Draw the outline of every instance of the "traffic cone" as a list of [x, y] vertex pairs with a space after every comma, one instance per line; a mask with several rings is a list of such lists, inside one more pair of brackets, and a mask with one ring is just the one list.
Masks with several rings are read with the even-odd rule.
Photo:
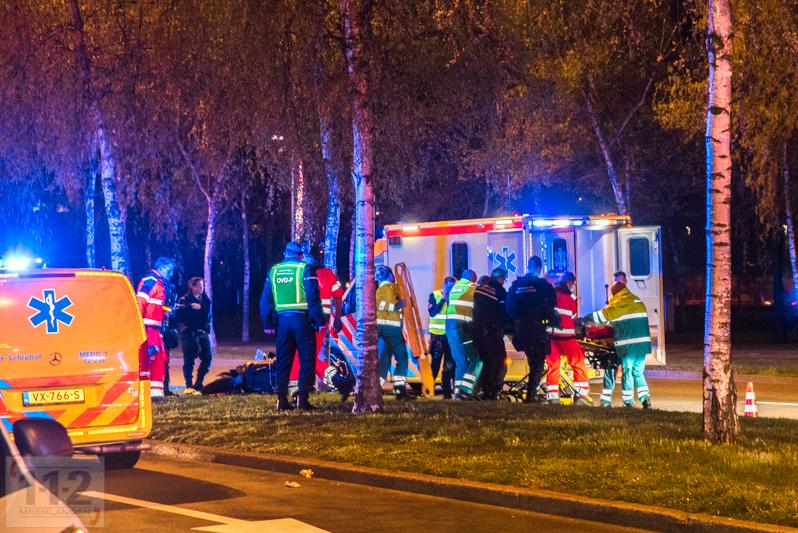
[[756, 399], [753, 384], [752, 382], [748, 382], [746, 388], [744, 416], [749, 417], [758, 417], [758, 409], [756, 403]]

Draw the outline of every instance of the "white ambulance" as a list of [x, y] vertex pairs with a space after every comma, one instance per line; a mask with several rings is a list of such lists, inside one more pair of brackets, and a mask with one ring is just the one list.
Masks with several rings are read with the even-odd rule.
[[[576, 292], [580, 316], [602, 308], [606, 305], [615, 271], [625, 271], [630, 290], [641, 298], [647, 307], [654, 351], [647, 361], [652, 364], [664, 364], [665, 358], [663, 291], [661, 259], [660, 226], [633, 227], [628, 216], [568, 216], [548, 217], [525, 215], [508, 217], [391, 225], [385, 226], [383, 238], [376, 244], [377, 262], [393, 267], [401, 262], [406, 264], [410, 272], [425, 329], [429, 326], [426, 305], [429, 294], [440, 287], [445, 276], [459, 277], [469, 267], [480, 275], [488, 274], [497, 266], [509, 271], [508, 285], [526, 273], [527, 258], [535, 254], [542, 258], [548, 278], [566, 271], [573, 271], [578, 279]], [[525, 355], [515, 352], [508, 343], [509, 366], [506, 380], [520, 379], [528, 373]]]

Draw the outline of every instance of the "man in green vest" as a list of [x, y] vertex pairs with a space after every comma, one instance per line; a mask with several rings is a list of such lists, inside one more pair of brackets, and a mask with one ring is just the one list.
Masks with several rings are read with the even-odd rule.
[[474, 342], [472, 330], [474, 298], [477, 276], [475, 272], [469, 269], [463, 272], [461, 279], [455, 283], [449, 294], [446, 315], [446, 334], [455, 364], [455, 389], [454, 400], [464, 399], [472, 395], [482, 368], [482, 363], [479, 358]]
[[[644, 409], [651, 409], [650, 392], [644, 374], [646, 357], [652, 350], [649, 321], [646, 308], [642, 301], [628, 289], [624, 283], [616, 282], [611, 287], [612, 296], [607, 306], [599, 311], [593, 313], [587, 318], [596, 323], [609, 323], [613, 326], [615, 348], [622, 365], [622, 400], [627, 407], [634, 407], [635, 385], [637, 395]], [[616, 377], [614, 371], [604, 371], [604, 387], [600, 398], [602, 406], [610, 407]]]
[[375, 272], [375, 277], [378, 284], [376, 295], [379, 369], [381, 382], [385, 381], [391, 368], [392, 358], [396, 363], [392, 376], [394, 393], [398, 399], [406, 399], [410, 398], [406, 391], [406, 387], [408, 368], [408, 349], [404, 338], [402, 326], [402, 309], [406, 303], [401, 299], [399, 287], [395, 282], [393, 274], [390, 268], [385, 266], [379, 266]]
[[429, 343], [431, 358], [433, 379], [437, 379], [438, 372], [441, 371], [442, 389], [444, 399], [451, 399], [453, 391], [454, 371], [454, 364], [446, 335], [446, 311], [450, 291], [456, 281], [454, 277], [449, 276], [444, 279], [441, 289], [433, 291], [429, 296], [428, 301], [430, 344]]
[[294, 242], [289, 242], [285, 247], [284, 261], [273, 266], [266, 278], [260, 304], [261, 317], [265, 333], [270, 334], [277, 332], [276, 351], [278, 411], [294, 409], [288, 398], [288, 391], [290, 371], [295, 354], [298, 353], [300, 365], [297, 402], [296, 407], [301, 410], [310, 410], [314, 408], [309, 401], [309, 394], [314, 390], [316, 349], [315, 344], [315, 334], [324, 324], [322, 308], [318, 283], [313, 267], [302, 261], [303, 256], [302, 247]]

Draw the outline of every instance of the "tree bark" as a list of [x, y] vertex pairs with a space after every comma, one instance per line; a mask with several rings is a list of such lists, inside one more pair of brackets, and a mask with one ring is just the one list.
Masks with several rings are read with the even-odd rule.
[[598, 142], [605, 164], [609, 181], [612, 189], [619, 215], [628, 215], [628, 207], [623, 188], [611, 156], [610, 148], [601, 129], [598, 117], [592, 105], [591, 96], [589, 90], [586, 94], [586, 108]]
[[247, 344], [250, 340], [250, 294], [251, 264], [249, 240], [249, 226], [247, 212], [247, 202], [246, 197], [242, 197], [240, 204], [240, 209], [242, 226], [243, 256], [243, 279], [242, 302], [242, 319], [241, 342]]
[[[212, 302], [214, 301], [212, 280], [213, 262], [213, 256], [215, 248], [215, 228], [218, 211], [216, 196], [211, 195], [207, 198], [208, 202], [207, 221], [205, 242], [203, 264], [203, 272], [205, 291]], [[209, 335], [211, 343], [215, 350], [217, 345], [213, 323], [211, 321]]]
[[[332, 121], [330, 117], [329, 107], [322, 96], [323, 58], [321, 47], [318, 48], [314, 80], [315, 84], [317, 114], [319, 123], [320, 145], [328, 186], [328, 208], [325, 227], [324, 246], [324, 266], [337, 274], [337, 251], [340, 226], [341, 207], [339, 174], [333, 160], [332, 133]], [[323, 33], [323, 28], [319, 29], [319, 36]]]
[[91, 85], [91, 61], [85, 44], [84, 25], [77, 0], [70, 0], [69, 4], [73, 22], [76, 45], [77, 62], [84, 91], [84, 99], [88, 109], [90, 123], [93, 128], [93, 139], [100, 153], [100, 177], [109, 229], [111, 257], [111, 268], [127, 275], [131, 276], [128, 257], [128, 249], [126, 239], [126, 224], [121, 212], [116, 188], [115, 173], [116, 167], [110, 140], [108, 138], [103, 116]]
[[736, 409], [737, 396], [731, 366], [731, 349], [730, 326], [732, 282], [731, 275], [731, 222], [730, 211], [732, 191], [731, 186], [732, 168], [730, 128], [731, 124], [732, 28], [730, 0], [709, 0], [707, 48], [709, 63], [709, 84], [705, 142], [706, 148], [706, 204], [707, 216], [706, 239], [707, 253], [705, 325], [704, 333], [703, 414], [703, 433], [706, 440], [715, 443], [729, 443], [734, 441], [740, 429]]
[[357, 330], [356, 337], [358, 367], [356, 371], [356, 383], [353, 413], [382, 412], [382, 392], [379, 379], [377, 352], [376, 311], [376, 285], [374, 275], [374, 227], [375, 217], [372, 167], [373, 161], [373, 124], [369, 99], [369, 66], [365, 48], [366, 44], [360, 17], [363, 11], [357, 0], [340, 0], [340, 10], [342, 18], [347, 62], [353, 102], [352, 117], [353, 143], [353, 160], [352, 175], [355, 192], [355, 284]]
[[319, 123], [321, 143], [321, 149], [329, 191], [328, 196], [328, 208], [325, 227], [324, 250], [324, 266], [337, 273], [337, 252], [341, 211], [340, 186], [338, 172], [332, 159], [331, 136], [331, 123], [323, 110], [319, 108]]
[[793, 285], [791, 296], [791, 301], [795, 298], [798, 293], [798, 252], [796, 248], [796, 239], [792, 207], [791, 194], [791, 179], [789, 167], [788, 150], [786, 141], [783, 146], [782, 162], [783, 168], [783, 187], [785, 215], [785, 222], [787, 229], [787, 240]]
[[96, 268], [96, 246], [95, 201], [96, 192], [97, 162], [93, 152], [88, 159], [88, 171], [86, 177], [84, 192], [85, 227], [86, 263], [88, 268]]

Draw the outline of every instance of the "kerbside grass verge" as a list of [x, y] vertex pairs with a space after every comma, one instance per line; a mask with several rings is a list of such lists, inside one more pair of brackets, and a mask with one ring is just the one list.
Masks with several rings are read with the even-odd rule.
[[166, 441], [225, 447], [231, 450], [317, 458], [386, 469], [563, 492], [777, 524], [798, 526], [798, 421], [779, 419], [742, 419], [742, 434], [735, 445], [710, 446], [701, 439], [699, 414], [673, 412], [527, 405], [499, 402], [460, 403], [437, 401], [396, 402], [387, 399], [384, 415], [354, 416], [330, 394], [313, 398], [322, 409], [313, 413], [276, 414], [272, 396], [190, 397], [171, 399], [156, 406], [152, 438]]

